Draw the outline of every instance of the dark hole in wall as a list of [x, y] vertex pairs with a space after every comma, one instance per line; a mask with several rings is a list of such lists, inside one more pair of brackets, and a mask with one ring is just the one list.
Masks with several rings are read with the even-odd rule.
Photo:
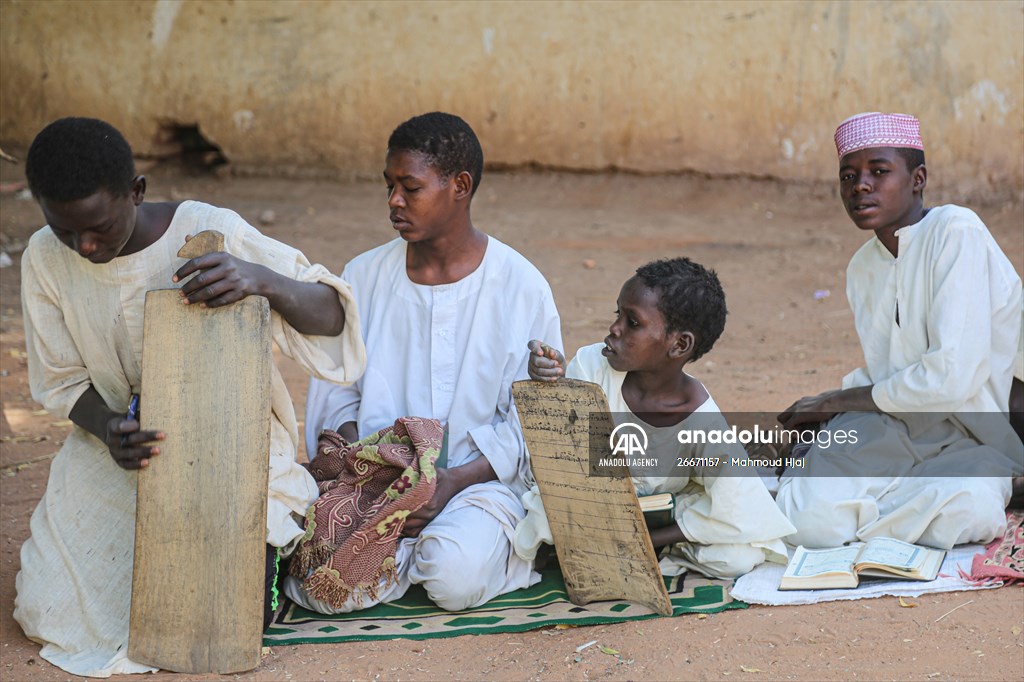
[[198, 123], [183, 123], [176, 121], [163, 121], [159, 125], [155, 138], [152, 156], [156, 160], [177, 162], [184, 170], [194, 173], [209, 172], [230, 163], [219, 147], [204, 136]]

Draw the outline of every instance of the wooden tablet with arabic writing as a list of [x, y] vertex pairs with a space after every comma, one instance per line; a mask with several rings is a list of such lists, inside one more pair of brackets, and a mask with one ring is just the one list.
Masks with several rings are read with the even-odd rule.
[[[142, 430], [164, 430], [161, 452], [139, 475], [128, 656], [131, 660], [182, 673], [236, 673], [257, 667], [261, 656], [266, 544], [266, 512], [271, 409], [271, 352], [270, 309], [266, 298], [253, 296], [225, 307], [211, 309], [181, 303], [177, 289], [148, 291], [145, 305], [141, 414]], [[223, 236], [203, 232], [178, 253], [185, 259], [223, 248]]]
[[620, 599], [642, 604], [663, 615], [672, 615], [672, 607], [633, 484], [625, 467], [615, 470], [602, 466], [602, 476], [592, 475], [590, 451], [593, 426], [595, 447], [608, 448], [601, 456], [610, 457], [609, 439], [612, 424], [606, 397], [598, 384], [561, 378], [555, 383], [520, 381], [513, 384], [513, 394], [521, 426], [531, 459], [531, 466], [541, 494], [570, 601], [581, 605], [596, 601]]

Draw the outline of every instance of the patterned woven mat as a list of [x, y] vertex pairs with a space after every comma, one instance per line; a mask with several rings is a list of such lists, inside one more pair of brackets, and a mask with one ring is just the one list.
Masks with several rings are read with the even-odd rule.
[[1008, 583], [1024, 581], [1024, 510], [1009, 510], [1007, 514], [1007, 528], [1003, 537], [998, 538], [987, 546], [984, 552], [974, 557], [970, 578], [977, 580], [988, 580], [995, 579]]
[[[264, 635], [264, 646], [396, 639], [430, 639], [472, 634], [518, 632], [562, 624], [589, 625], [658, 618], [648, 607], [620, 601], [597, 602], [578, 607], [569, 601], [559, 569], [555, 566], [542, 572], [542, 581], [533, 587], [498, 597], [477, 608], [456, 612], [444, 611], [433, 604], [420, 586], [414, 585], [401, 600], [350, 614], [324, 615], [306, 610], [287, 600]], [[674, 616], [689, 613], [713, 613], [729, 609], [748, 608], [745, 603], [733, 600], [728, 594], [732, 581], [710, 580], [696, 576], [665, 578], [674, 609]]]

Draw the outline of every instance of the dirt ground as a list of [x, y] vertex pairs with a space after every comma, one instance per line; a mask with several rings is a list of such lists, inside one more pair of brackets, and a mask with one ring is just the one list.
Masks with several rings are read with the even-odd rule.
[[[846, 261], [867, 237], [850, 224], [830, 186], [798, 186], [742, 179], [716, 180], [697, 177], [488, 173], [474, 202], [474, 224], [524, 253], [549, 279], [560, 311], [567, 353], [604, 337], [621, 283], [643, 262], [670, 255], [687, 255], [719, 271], [731, 312], [723, 339], [690, 370], [707, 384], [724, 411], [780, 410], [802, 395], [836, 387], [843, 373], [862, 361], [843, 289]], [[244, 680], [570, 680], [779, 679], [1024, 680], [1024, 589], [1008, 587], [996, 590], [923, 596], [904, 609], [895, 597], [797, 607], [756, 607], [698, 618], [693, 616], [605, 626], [435, 640], [274, 647], [256, 671], [232, 677]], [[15, 575], [30, 516], [45, 487], [50, 460], [68, 431], [68, 424], [43, 413], [29, 395], [19, 299], [19, 257], [29, 234], [42, 223], [34, 202], [8, 193], [0, 197], [0, 244], [13, 258], [13, 266], [0, 269], [0, 368], [2, 387], [0, 478], [0, 677], [4, 680], [62, 680], [71, 676], [43, 661], [12, 618]], [[271, 236], [295, 246], [337, 272], [352, 256], [392, 238], [382, 182], [338, 182], [203, 177], [160, 166], [150, 170], [150, 198], [195, 198], [235, 209]], [[1024, 267], [1024, 210], [1019, 199], [1008, 205], [975, 206], [1019, 271]], [[283, 369], [301, 416], [306, 379], [287, 363]], [[622, 653], [616, 658], [591, 645], [577, 656], [576, 647], [593, 639]], [[19, 167], [4, 166], [0, 181], [20, 180]], [[160, 680], [206, 679], [160, 673]], [[949, 198], [927, 195], [929, 205]]]

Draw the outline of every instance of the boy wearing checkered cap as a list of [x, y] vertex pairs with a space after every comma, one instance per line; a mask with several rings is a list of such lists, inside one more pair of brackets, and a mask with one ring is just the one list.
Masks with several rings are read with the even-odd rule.
[[783, 477], [776, 501], [798, 530], [786, 541], [818, 548], [882, 536], [944, 548], [967, 542], [986, 542], [1003, 533], [1012, 475], [1020, 475], [1024, 450], [1005, 417], [1021, 326], [1021, 279], [975, 212], [953, 205], [924, 208], [923, 194], [928, 179], [918, 121], [912, 115], [869, 113], [847, 119], [836, 130], [841, 200], [855, 226], [874, 235], [855, 253], [847, 270], [847, 291], [866, 364], [844, 377], [841, 389], [799, 399], [778, 417], [787, 428], [819, 428], [856, 434], [856, 439], [829, 439], [830, 447], [812, 446], [807, 455], [807, 469]]

